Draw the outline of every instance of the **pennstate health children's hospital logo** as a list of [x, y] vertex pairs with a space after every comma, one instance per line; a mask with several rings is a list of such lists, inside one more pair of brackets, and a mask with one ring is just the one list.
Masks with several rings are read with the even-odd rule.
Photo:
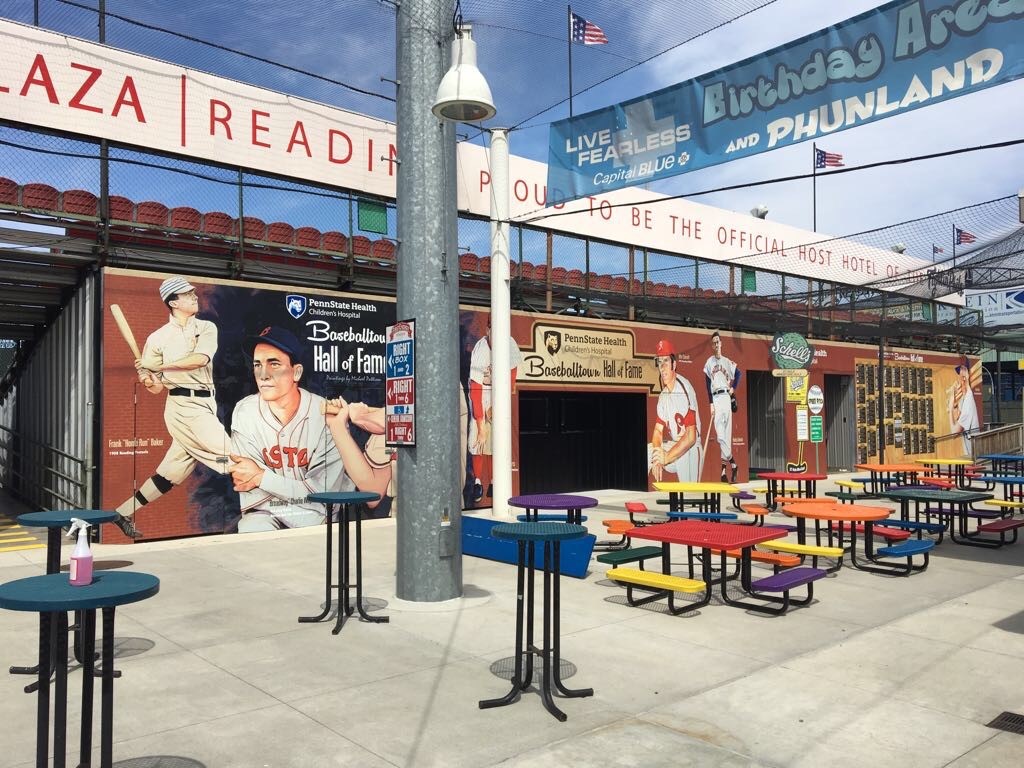
[[548, 330], [544, 332], [544, 346], [549, 355], [556, 355], [561, 348], [562, 342], [562, 337], [561, 333], [557, 331]]
[[308, 303], [306, 297], [301, 295], [289, 294], [285, 298], [287, 312], [296, 320], [302, 317], [306, 311]]

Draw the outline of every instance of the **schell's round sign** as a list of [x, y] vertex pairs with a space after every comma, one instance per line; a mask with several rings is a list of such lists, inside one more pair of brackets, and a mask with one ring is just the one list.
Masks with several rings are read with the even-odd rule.
[[791, 333], [777, 334], [773, 339], [770, 351], [777, 367], [785, 369], [798, 369], [808, 367], [813, 357], [813, 350], [801, 334]]

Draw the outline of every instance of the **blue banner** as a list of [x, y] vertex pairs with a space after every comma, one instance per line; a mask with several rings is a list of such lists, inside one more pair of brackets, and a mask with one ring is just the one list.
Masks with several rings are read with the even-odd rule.
[[809, 140], [1020, 78], [1024, 72], [1024, 0], [897, 0], [747, 60], [627, 102], [554, 123], [550, 130], [547, 205], [669, 177]]

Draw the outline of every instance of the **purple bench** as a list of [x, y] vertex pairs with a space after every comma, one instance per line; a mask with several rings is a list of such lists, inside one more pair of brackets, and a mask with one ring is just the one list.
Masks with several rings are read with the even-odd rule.
[[[750, 592], [758, 598], [781, 603], [778, 614], [785, 613], [791, 603], [800, 606], [809, 604], [813, 598], [813, 582], [826, 576], [827, 572], [821, 569], [809, 567], [797, 567], [784, 570], [772, 575], [752, 582], [750, 586]], [[803, 585], [807, 585], [807, 594], [805, 598], [799, 600], [790, 598], [790, 590]], [[770, 597], [761, 593], [782, 593], [782, 598]]]

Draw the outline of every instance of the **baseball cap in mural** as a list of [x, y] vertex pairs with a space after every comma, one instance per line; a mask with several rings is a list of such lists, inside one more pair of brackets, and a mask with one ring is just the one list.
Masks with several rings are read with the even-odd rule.
[[656, 348], [655, 355], [659, 357], [663, 356], [674, 355], [675, 351], [670, 341], [663, 339], [658, 341]]
[[167, 301], [170, 296], [189, 292], [196, 289], [184, 278], [179, 276], [175, 276], [167, 279], [162, 282], [159, 289], [159, 293], [162, 301]]
[[250, 355], [257, 344], [268, 344], [288, 354], [293, 363], [301, 361], [303, 348], [296, 336], [286, 329], [275, 326], [270, 326], [261, 330], [259, 334], [247, 337], [246, 350]]

